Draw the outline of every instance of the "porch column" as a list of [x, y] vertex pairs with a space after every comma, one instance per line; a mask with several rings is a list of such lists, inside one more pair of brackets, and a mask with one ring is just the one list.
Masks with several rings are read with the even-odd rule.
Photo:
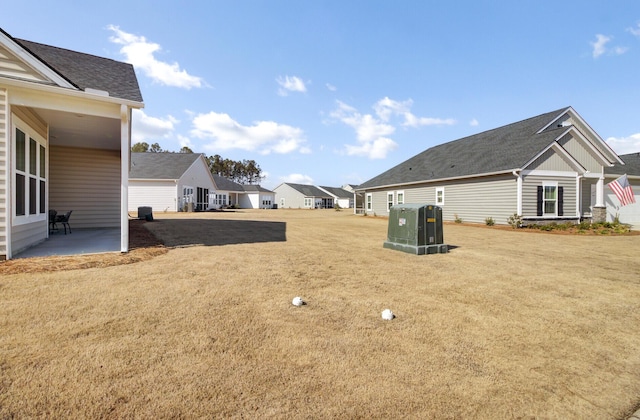
[[606, 221], [606, 207], [604, 204], [604, 175], [601, 175], [598, 180], [596, 184], [596, 202], [592, 210], [592, 222], [598, 223]]
[[121, 252], [127, 252], [129, 243], [129, 231], [128, 208], [128, 181], [129, 171], [130, 149], [130, 115], [131, 111], [126, 105], [122, 104], [121, 107], [121, 189]]

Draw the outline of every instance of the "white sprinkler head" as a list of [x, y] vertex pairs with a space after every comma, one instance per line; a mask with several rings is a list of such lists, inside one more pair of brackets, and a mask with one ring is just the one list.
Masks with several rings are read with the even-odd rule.
[[301, 306], [305, 303], [304, 302], [301, 297], [294, 297], [292, 301], [292, 304], [295, 306]]
[[395, 315], [393, 313], [390, 309], [386, 309], [382, 311], [382, 319], [385, 320], [390, 320], [394, 319]]

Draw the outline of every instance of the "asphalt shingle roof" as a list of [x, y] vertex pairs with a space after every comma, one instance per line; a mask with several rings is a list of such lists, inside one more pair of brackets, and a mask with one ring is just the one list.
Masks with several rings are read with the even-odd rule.
[[217, 189], [224, 191], [231, 191], [244, 192], [243, 186], [220, 175], [213, 174], [213, 178]]
[[626, 175], [640, 176], [640, 152], [622, 155], [619, 156], [625, 164], [623, 165], [617, 164], [612, 167], [605, 167], [605, 174], [617, 175], [628, 174]]
[[245, 192], [256, 192], [273, 193], [273, 191], [271, 191], [258, 185], [242, 185], [242, 189], [243, 188]]
[[179, 179], [194, 162], [200, 158], [201, 154], [191, 153], [159, 153], [148, 152], [144, 153], [131, 153], [131, 167], [129, 179], [148, 179], [165, 180], [170, 179], [172, 180]]
[[306, 197], [325, 197], [329, 198], [330, 197], [327, 193], [312, 185], [303, 184], [285, 183], [289, 186], [302, 194]]
[[536, 133], [570, 108], [564, 108], [501, 127], [432, 147], [358, 186], [358, 190], [376, 187], [459, 177], [518, 169], [551, 143], [558, 135], [560, 130], [566, 130], [566, 128], [551, 128], [541, 133]]
[[78, 88], [83, 90], [89, 88], [106, 91], [112, 97], [139, 102], [143, 101], [134, 69], [131, 64], [97, 56], [29, 41], [14, 38], [14, 40], [25, 48], [65, 79]]
[[354, 194], [342, 188], [338, 187], [333, 187], [321, 186], [319, 187], [339, 198], [352, 198]]

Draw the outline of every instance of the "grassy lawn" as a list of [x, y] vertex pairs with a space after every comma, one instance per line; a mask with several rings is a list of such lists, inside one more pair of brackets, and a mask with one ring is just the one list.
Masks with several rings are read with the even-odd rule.
[[[156, 222], [146, 224], [170, 250], [130, 264], [57, 271], [2, 273], [0, 284], [0, 417], [97, 418], [241, 417], [246, 418], [625, 418], [640, 404], [640, 236], [559, 235], [530, 231], [447, 224], [444, 228], [444, 242], [455, 247], [447, 254], [417, 256], [383, 248], [388, 220], [329, 210], [242, 210], [238, 212], [155, 214]], [[388, 307], [398, 316], [392, 321], [382, 321], [380, 313]], [[290, 301], [300, 295], [308, 304], [295, 308]]]

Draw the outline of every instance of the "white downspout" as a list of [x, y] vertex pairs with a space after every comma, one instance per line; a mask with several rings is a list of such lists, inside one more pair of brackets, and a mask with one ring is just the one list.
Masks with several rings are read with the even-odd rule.
[[576, 216], [580, 222], [583, 213], [582, 210], [582, 193], [581, 182], [583, 177], [582, 175], [578, 175], [576, 179]]

